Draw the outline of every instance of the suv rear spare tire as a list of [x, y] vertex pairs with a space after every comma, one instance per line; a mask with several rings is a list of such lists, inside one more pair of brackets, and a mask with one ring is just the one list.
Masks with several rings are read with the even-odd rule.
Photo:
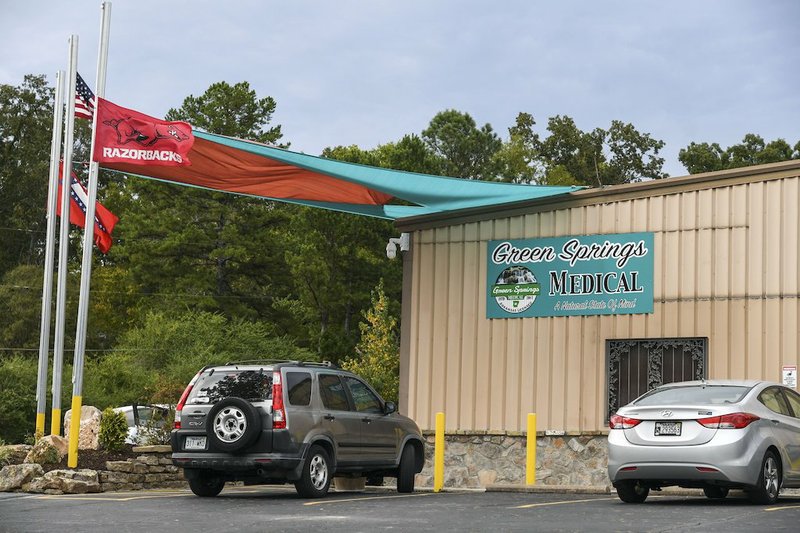
[[220, 401], [209, 411], [206, 430], [209, 440], [213, 447], [221, 451], [232, 452], [245, 448], [254, 442], [261, 430], [261, 418], [256, 407], [246, 400], [235, 397], [229, 397]]

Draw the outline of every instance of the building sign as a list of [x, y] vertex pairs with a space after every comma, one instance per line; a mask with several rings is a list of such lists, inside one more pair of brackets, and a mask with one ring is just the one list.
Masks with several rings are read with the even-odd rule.
[[797, 365], [784, 365], [782, 369], [782, 383], [786, 386], [793, 389], [797, 388]]
[[654, 238], [651, 232], [622, 234], [560, 237], [556, 238], [488, 241], [487, 289], [487, 318], [511, 318], [586, 315], [636, 314], [653, 312], [653, 292]]

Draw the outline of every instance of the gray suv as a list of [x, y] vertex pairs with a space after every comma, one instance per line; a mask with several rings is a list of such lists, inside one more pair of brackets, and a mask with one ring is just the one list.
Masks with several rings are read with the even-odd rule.
[[424, 466], [424, 446], [419, 428], [412, 420], [399, 414], [394, 403], [385, 401], [362, 379], [329, 363], [249, 361], [204, 367], [190, 382], [177, 405], [171, 440], [173, 464], [182, 468], [194, 494], [205, 497], [217, 496], [227, 481], [241, 481], [247, 484], [293, 484], [302, 497], [321, 497], [327, 494], [333, 476], [379, 478], [383, 476], [397, 477], [397, 492], [413, 492], [415, 476]]

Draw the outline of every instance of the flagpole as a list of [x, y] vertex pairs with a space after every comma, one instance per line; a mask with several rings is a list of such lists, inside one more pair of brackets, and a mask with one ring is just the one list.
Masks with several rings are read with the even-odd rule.
[[[67, 466], [71, 468], [77, 467], [77, 457], [82, 401], [83, 363], [84, 359], [87, 327], [89, 291], [92, 265], [98, 173], [99, 165], [94, 160], [94, 146], [97, 133], [97, 123], [98, 113], [94, 112], [92, 122], [92, 131], [90, 151], [90, 164], [88, 180], [88, 203], [86, 207], [86, 218], [84, 233], [80, 291], [73, 363], [73, 378], [72, 415], [70, 429]], [[97, 68], [96, 99], [104, 98], [107, 66], [111, 8], [111, 2], [103, 2], [101, 9], [101, 29]]]
[[72, 35], [69, 40], [69, 53], [66, 94], [72, 96], [67, 99], [66, 120], [64, 135], [64, 160], [61, 174], [62, 194], [60, 199], [61, 209], [57, 292], [52, 387], [51, 435], [61, 436], [61, 398], [65, 324], [65, 316], [68, 269], [70, 194], [71, 174], [74, 143], [75, 93], [77, 70], [78, 44], [79, 40], [77, 35]]
[[52, 296], [55, 230], [56, 208], [58, 192], [58, 173], [61, 148], [61, 140], [64, 110], [64, 100], [63, 89], [65, 72], [59, 70], [56, 75], [56, 83], [49, 174], [45, 260], [43, 280], [42, 309], [40, 331], [39, 353], [37, 387], [37, 407], [35, 435], [44, 435], [46, 415], [46, 387], [49, 358], [50, 324], [52, 301]]

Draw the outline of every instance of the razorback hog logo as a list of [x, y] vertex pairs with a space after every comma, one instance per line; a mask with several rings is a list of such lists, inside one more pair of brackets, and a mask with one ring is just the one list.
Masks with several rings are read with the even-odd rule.
[[186, 140], [190, 137], [179, 130], [172, 125], [154, 124], [147, 124], [147, 129], [152, 131], [144, 132], [134, 127], [130, 120], [131, 116], [120, 119], [114, 119], [103, 121], [103, 124], [110, 126], [115, 130], [118, 144], [123, 145], [132, 142], [144, 147], [150, 147], [162, 139], [173, 139], [179, 142]]

